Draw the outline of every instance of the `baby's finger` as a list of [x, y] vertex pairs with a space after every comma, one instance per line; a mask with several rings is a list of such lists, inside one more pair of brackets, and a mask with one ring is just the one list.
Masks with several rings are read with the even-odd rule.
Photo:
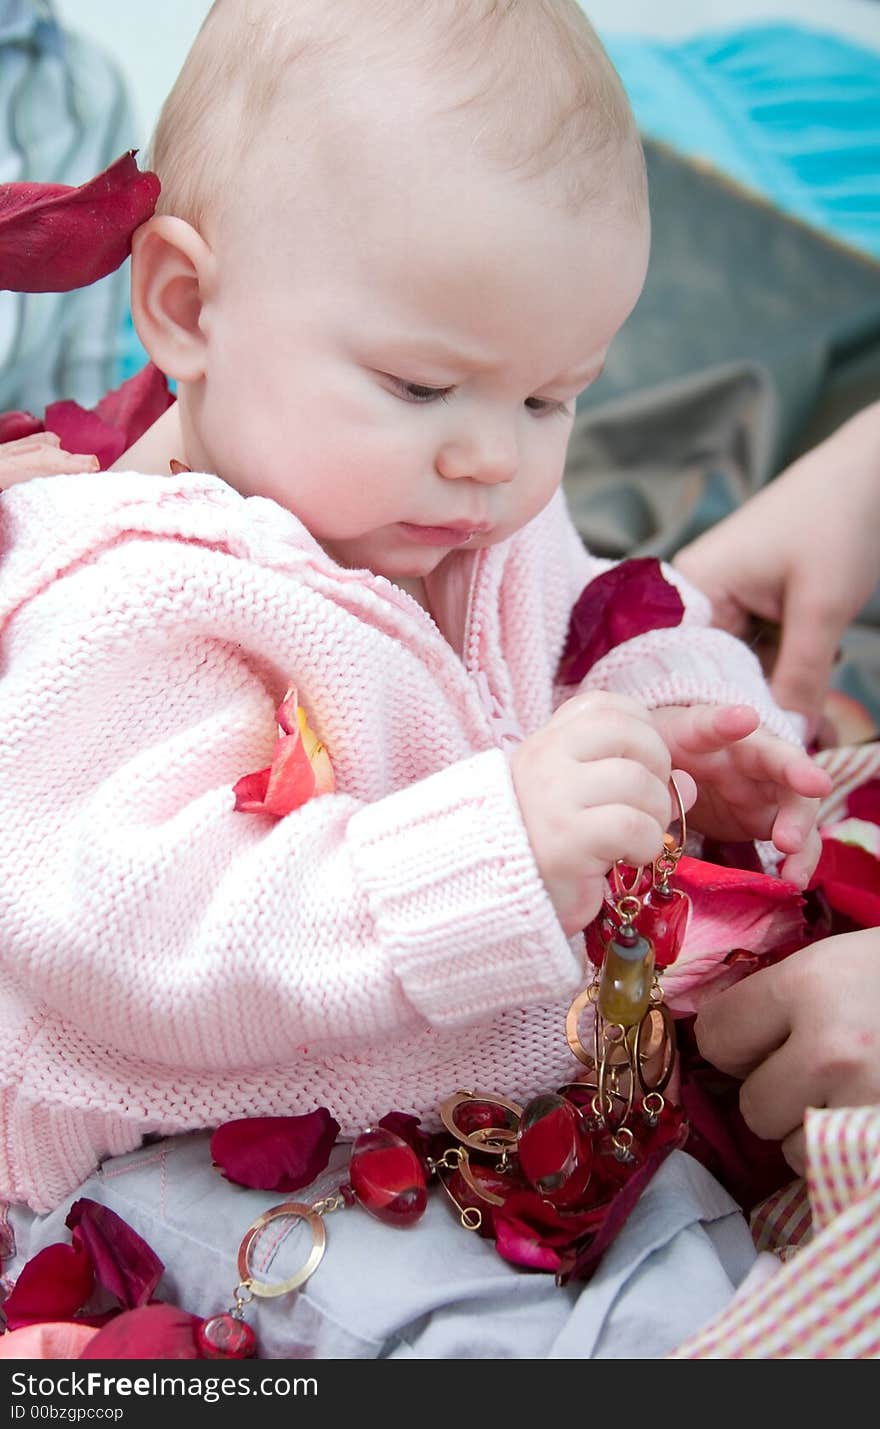
[[738, 769], [756, 780], [771, 781], [786, 787], [796, 795], [811, 799], [821, 799], [831, 793], [832, 783], [829, 775], [801, 749], [763, 731], [757, 731], [754, 735], [736, 747], [736, 758]]
[[600, 806], [584, 810], [580, 819], [580, 832], [585, 848], [589, 850], [591, 859], [597, 860], [607, 868], [617, 860], [625, 861], [635, 867], [648, 865], [663, 852], [664, 826], [644, 812], [626, 804]]
[[675, 758], [677, 749], [692, 755], [713, 753], [744, 739], [756, 730], [760, 722], [757, 712], [748, 706], [715, 707], [711, 706], [694, 706], [688, 709], [660, 710], [656, 711], [656, 723], [668, 738]]
[[[672, 770], [671, 777], [674, 781], [685, 812], [691, 808], [696, 801], [698, 794], [698, 789], [695, 781], [687, 771], [677, 768]], [[670, 823], [674, 823], [680, 819], [681, 812], [674, 794], [670, 791], [671, 804]]]
[[600, 690], [582, 691], [566, 700], [557, 708], [550, 721], [554, 725], [566, 724], [573, 720], [586, 721], [590, 719], [618, 715], [635, 718], [651, 725], [652, 719], [651, 713], [646, 707], [630, 696]]
[[662, 828], [669, 816], [670, 797], [665, 780], [658, 778], [640, 762], [621, 758], [608, 758], [579, 765], [572, 779], [572, 792], [583, 809], [612, 805], [624, 805], [647, 814]]
[[[779, 873], [783, 880], [802, 890], [807, 887], [821, 855], [822, 845], [818, 830], [814, 827], [803, 841], [803, 846], [789, 853], [780, 866]], [[775, 834], [773, 840], [777, 848], [781, 847]], [[786, 852], [785, 848], [780, 851]]]

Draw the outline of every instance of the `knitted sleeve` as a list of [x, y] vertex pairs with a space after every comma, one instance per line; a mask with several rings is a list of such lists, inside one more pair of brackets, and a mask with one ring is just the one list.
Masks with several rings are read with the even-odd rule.
[[158, 538], [116, 542], [51, 579], [14, 609], [2, 636], [0, 772], [6, 809], [0, 825], [0, 959], [17, 984], [97, 1042], [173, 1068], [246, 1068], [289, 1062], [300, 1046], [326, 1050], [430, 1026], [461, 1027], [505, 1008], [546, 1003], [572, 990], [578, 966], [538, 875], [502, 752], [486, 749], [372, 803], [341, 792], [320, 796], [281, 820], [234, 812], [232, 784], [265, 763], [274, 741], [279, 677], [265, 651], [248, 645], [247, 626], [220, 577], [235, 558]]

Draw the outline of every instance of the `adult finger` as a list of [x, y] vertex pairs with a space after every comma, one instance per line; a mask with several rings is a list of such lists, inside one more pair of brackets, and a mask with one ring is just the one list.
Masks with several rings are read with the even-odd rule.
[[782, 977], [783, 963], [756, 973], [715, 995], [704, 1004], [696, 1019], [694, 1030], [701, 1053], [713, 1065], [733, 1076], [744, 1078], [765, 1058], [785, 1042], [791, 1031], [790, 1013], [785, 993], [786, 978]]
[[804, 1127], [803, 1124], [782, 1141], [781, 1148], [784, 1158], [798, 1176], [804, 1176], [806, 1171], [806, 1140]]
[[837, 615], [826, 607], [817, 608], [813, 599], [807, 599], [799, 586], [793, 585], [786, 596], [779, 651], [771, 676], [771, 689], [780, 707], [799, 712], [814, 720], [819, 714], [835, 660], [840, 636], [847, 622], [843, 614]]
[[793, 1035], [763, 1061], [746, 1077], [740, 1090], [740, 1109], [746, 1124], [761, 1139], [782, 1141], [801, 1126], [806, 1107], [826, 1105], [826, 1078], [811, 1054], [812, 1049], [806, 1037]]

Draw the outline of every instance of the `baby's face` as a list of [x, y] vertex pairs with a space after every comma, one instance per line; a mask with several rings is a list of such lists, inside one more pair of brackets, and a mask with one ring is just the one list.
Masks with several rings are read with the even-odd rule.
[[218, 281], [202, 312], [209, 364], [203, 389], [191, 408], [188, 462], [216, 471], [243, 494], [270, 497], [297, 515], [335, 561], [404, 582], [427, 576], [456, 548], [476, 549], [507, 539], [542, 509], [560, 484], [576, 396], [599, 374], [608, 346], [638, 298], [647, 263], [647, 222], [614, 218], [597, 202], [576, 217], [547, 202], [537, 181], [502, 175], [476, 159], [451, 172], [428, 156], [413, 164], [380, 155], [366, 170], [353, 164], [343, 192], [317, 184], [294, 202], [262, 193], [263, 221], [234, 224], [215, 241]]

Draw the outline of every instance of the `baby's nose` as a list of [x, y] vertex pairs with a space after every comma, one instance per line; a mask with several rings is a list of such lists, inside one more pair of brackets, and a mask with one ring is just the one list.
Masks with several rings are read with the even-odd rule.
[[438, 452], [435, 463], [438, 473], [445, 478], [453, 480], [466, 478], [486, 484], [498, 484], [512, 481], [516, 473], [518, 462], [518, 451], [514, 435], [494, 430], [475, 434], [467, 438], [445, 443]]

